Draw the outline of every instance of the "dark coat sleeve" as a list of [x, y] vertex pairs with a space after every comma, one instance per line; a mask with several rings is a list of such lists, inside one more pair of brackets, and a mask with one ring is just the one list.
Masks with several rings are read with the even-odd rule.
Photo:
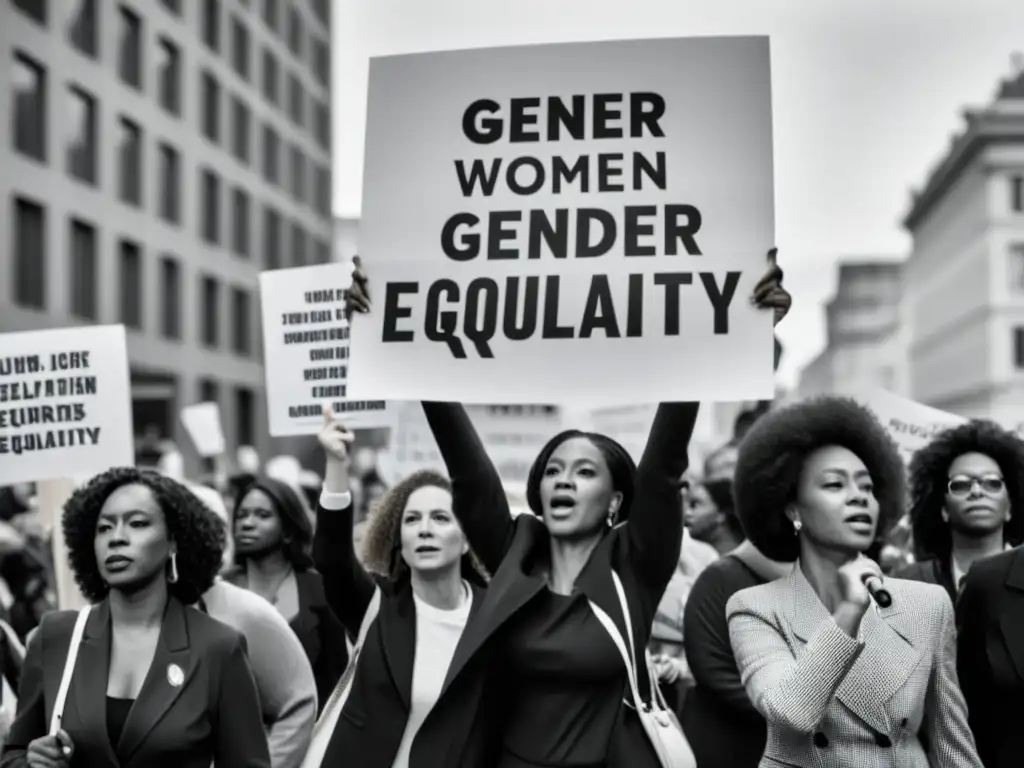
[[487, 570], [492, 574], [497, 571], [512, 542], [515, 526], [502, 482], [463, 406], [457, 403], [422, 402], [424, 413], [444, 460], [452, 483], [453, 511], [461, 526], [473, 551]]
[[712, 565], [699, 575], [688, 596], [684, 611], [684, 642], [687, 660], [696, 683], [715, 695], [725, 705], [745, 716], [755, 716], [757, 712], [747, 695], [731, 647], [726, 609], [729, 598], [737, 591], [739, 585], [732, 582], [728, 569]]
[[27, 748], [32, 741], [46, 735], [48, 727], [46, 719], [43, 684], [43, 666], [42, 651], [44, 623], [28, 645], [21, 676], [21, 683], [18, 690], [18, 707], [17, 714], [8, 732], [4, 744], [0, 767], [5, 768], [24, 768], [28, 766], [26, 754]]
[[682, 538], [683, 525], [679, 482], [688, 465], [688, 450], [699, 407], [698, 402], [664, 403], [659, 405], [636, 476], [634, 499], [626, 527], [633, 567], [649, 589], [660, 597], [678, 565]]
[[315, 566], [323, 578], [326, 602], [343, 625], [354, 643], [375, 588], [375, 584], [356, 556], [353, 539], [353, 508], [351, 503], [343, 510], [327, 510], [318, 505], [317, 520], [312, 552]]
[[985, 575], [983, 564], [977, 562], [969, 571], [959, 597], [956, 610], [957, 630], [957, 647], [956, 651], [957, 675], [968, 710], [968, 723], [973, 733], [980, 758], [985, 765], [995, 765], [999, 742], [1001, 716], [993, 706], [992, 693], [995, 689], [985, 641], [988, 624]]
[[271, 768], [269, 750], [264, 729], [257, 687], [246, 655], [244, 636], [240, 636], [222, 653], [220, 687], [215, 693], [217, 697], [215, 710], [217, 715], [214, 763], [217, 768]]

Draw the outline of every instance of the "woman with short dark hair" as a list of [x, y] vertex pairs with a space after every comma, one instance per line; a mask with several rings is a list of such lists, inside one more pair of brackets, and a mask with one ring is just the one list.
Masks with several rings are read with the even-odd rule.
[[69, 562], [82, 594], [94, 604], [87, 619], [58, 733], [48, 736], [48, 728], [77, 616], [75, 610], [47, 614], [29, 645], [21, 680], [17, 717], [8, 735], [0, 763], [4, 768], [58, 766], [101, 768], [173, 765], [177, 768], [269, 768], [270, 763], [256, 686], [246, 656], [244, 639], [234, 630], [191, 607], [211, 585], [220, 567], [226, 533], [220, 521], [187, 489], [167, 477], [133, 468], [118, 468], [96, 476], [67, 500], [62, 521]]
[[767, 741], [761, 765], [860, 767], [880, 763], [937, 768], [980, 768], [956, 671], [953, 607], [946, 593], [937, 586], [896, 579], [884, 581], [892, 600], [876, 602], [867, 585], [883, 577], [879, 566], [865, 555], [901, 516], [904, 499], [903, 462], [887, 433], [871, 412], [850, 399], [826, 396], [764, 414], [741, 444], [734, 484], [737, 509], [749, 539], [767, 558], [797, 563], [789, 576], [735, 593], [727, 604], [730, 640], [749, 700], [767, 721]]
[[314, 568], [311, 554], [313, 526], [299, 492], [286, 483], [269, 477], [258, 477], [239, 494], [232, 517], [236, 567], [225, 574], [225, 579], [263, 597], [274, 606], [289, 624], [301, 642], [312, 667], [316, 682], [319, 707], [323, 706], [347, 665], [348, 657], [344, 627], [332, 610], [325, 595], [323, 578]]

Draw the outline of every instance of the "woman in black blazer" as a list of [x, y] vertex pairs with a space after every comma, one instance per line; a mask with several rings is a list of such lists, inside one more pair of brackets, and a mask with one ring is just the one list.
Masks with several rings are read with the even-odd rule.
[[314, 561], [324, 577], [327, 599], [353, 638], [357, 637], [375, 590], [380, 589], [379, 615], [370, 625], [355, 668], [350, 694], [339, 716], [321, 762], [323, 766], [345, 765], [357, 754], [359, 768], [479, 768], [493, 764], [487, 751], [492, 742], [478, 704], [486, 699], [482, 686], [487, 655], [480, 653], [455, 676], [448, 674], [449, 664], [466, 626], [479, 612], [487, 582], [474, 563], [465, 538], [453, 514], [450, 482], [433, 472], [416, 472], [388, 491], [370, 516], [364, 543], [366, 570], [355, 555], [353, 544], [353, 507], [349, 484], [347, 447], [353, 435], [327, 410], [320, 440], [327, 457], [313, 550]]
[[238, 495], [232, 518], [236, 565], [224, 575], [227, 581], [260, 595], [277, 608], [300, 640], [312, 667], [321, 709], [347, 665], [348, 657], [344, 627], [328, 604], [321, 574], [314, 570], [310, 552], [313, 536], [313, 526], [297, 491], [284, 482], [268, 477], [257, 477]]
[[[485, 647], [494, 653], [489, 689], [497, 692], [501, 710], [489, 714], [496, 726], [500, 755], [487, 768], [525, 768], [533, 766], [657, 766], [657, 759], [635, 714], [623, 703], [627, 677], [620, 653], [588, 604], [590, 600], [612, 617], [624, 638], [629, 620], [637, 648], [646, 648], [656, 607], [677, 565], [682, 535], [678, 481], [687, 467], [687, 449], [699, 406], [695, 403], [660, 404], [639, 469], [619, 443], [603, 435], [567, 431], [550, 440], [532, 466], [527, 485], [527, 500], [534, 513], [512, 517], [502, 483], [462, 405], [424, 402], [424, 410], [453, 482], [453, 507], [475, 552], [493, 577], [478, 616], [467, 629], [447, 674], [454, 676]], [[773, 262], [755, 290], [754, 303], [784, 316], [791, 300], [780, 284], [781, 272]], [[357, 265], [349, 301], [362, 312], [369, 309], [365, 275]], [[620, 576], [633, 615], [624, 618], [611, 572]], [[640, 664], [640, 693], [649, 701], [650, 685], [644, 664]]]
[[182, 486], [164, 476], [121, 467], [97, 476], [68, 499], [62, 519], [71, 569], [84, 596], [94, 603], [85, 628], [57, 736], [48, 736], [48, 728], [78, 612], [62, 611], [47, 615], [29, 645], [21, 680], [17, 716], [7, 737], [0, 766], [7, 768], [65, 766], [72, 768], [210, 768], [270, 768], [258, 694], [240, 634], [190, 606], [212, 583], [221, 563], [226, 534], [222, 523]]

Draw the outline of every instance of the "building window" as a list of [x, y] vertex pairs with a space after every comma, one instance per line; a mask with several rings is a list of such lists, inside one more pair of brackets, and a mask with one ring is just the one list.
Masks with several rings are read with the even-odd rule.
[[1009, 284], [1012, 291], [1018, 293], [1024, 293], [1024, 243], [1014, 243], [1009, 246], [1008, 260], [1009, 278]]
[[181, 15], [181, 11], [180, 4], [181, 0], [161, 0], [161, 2], [169, 12], [170, 12], [174, 15], [179, 16]]
[[280, 253], [281, 229], [281, 218], [279, 213], [269, 205], [264, 206], [264, 228], [263, 233], [264, 267], [269, 270], [276, 269], [281, 266]]
[[45, 238], [46, 212], [43, 206], [26, 199], [18, 197], [14, 201], [14, 303], [22, 307], [41, 310], [46, 308], [45, 294], [46, 260]]
[[250, 164], [251, 148], [251, 115], [248, 107], [240, 97], [233, 95], [233, 132], [232, 153], [237, 160], [245, 165]]
[[97, 0], [78, 0], [77, 9], [72, 11], [68, 26], [68, 34], [70, 42], [75, 48], [88, 57], [96, 59], [99, 53], [98, 18], [98, 7]]
[[119, 10], [120, 23], [118, 53], [118, 72], [123, 82], [141, 91], [143, 86], [142, 31], [142, 22], [137, 14], [123, 6]]
[[235, 15], [233, 19], [232, 34], [232, 55], [233, 67], [238, 76], [244, 80], [249, 82], [250, 74], [250, 62], [251, 52], [249, 32], [243, 20]]
[[233, 191], [233, 205], [234, 213], [232, 247], [233, 251], [244, 258], [248, 258], [250, 253], [250, 201], [247, 193], [242, 189], [236, 187]]
[[46, 73], [42, 66], [24, 55], [15, 53], [11, 87], [13, 96], [12, 105], [14, 136], [14, 146], [17, 151], [33, 159], [45, 162], [47, 157], [46, 146], [47, 133], [46, 116]]
[[278, 0], [263, 0], [263, 18], [268, 28], [275, 33], [278, 31], [279, 13], [279, 5]]
[[1013, 212], [1024, 212], [1024, 177], [1020, 176], [1014, 176], [1011, 180], [1011, 208]]
[[270, 183], [277, 184], [279, 180], [279, 162], [280, 140], [275, 130], [268, 124], [264, 124], [263, 129], [263, 176]]
[[119, 185], [119, 198], [122, 202], [139, 207], [142, 205], [142, 130], [140, 126], [127, 118], [121, 117], [120, 123], [119, 160], [120, 164]]
[[276, 106], [278, 103], [278, 78], [279, 80], [277, 61], [270, 49], [264, 48], [262, 56], [262, 72], [263, 94], [268, 101]]
[[180, 224], [180, 164], [179, 153], [170, 145], [161, 143], [159, 149], [159, 160], [160, 164], [159, 177], [159, 214], [165, 221], [175, 224]]
[[292, 121], [301, 128], [304, 123], [304, 115], [305, 97], [303, 86], [301, 80], [296, 74], [292, 73], [289, 77], [289, 115]]
[[249, 293], [242, 288], [232, 288], [232, 305], [233, 327], [232, 349], [236, 354], [248, 357], [251, 353], [251, 303]]
[[204, 345], [210, 348], [216, 348], [219, 343], [219, 329], [218, 322], [220, 314], [218, 306], [219, 302], [219, 285], [216, 278], [204, 274], [201, 278], [201, 340]]
[[293, 222], [292, 226], [291, 241], [292, 260], [295, 267], [305, 266], [307, 262], [306, 251], [306, 234], [301, 225], [297, 222]]
[[203, 135], [214, 143], [219, 143], [220, 131], [219, 109], [220, 105], [220, 84], [210, 71], [204, 70], [202, 74], [202, 117]]
[[315, 111], [315, 131], [316, 139], [321, 148], [330, 153], [331, 145], [330, 111], [326, 103], [316, 102]]
[[313, 73], [319, 83], [327, 89], [330, 84], [330, 56], [328, 46], [326, 42], [315, 36], [311, 36], [311, 45]]
[[316, 211], [322, 216], [329, 217], [331, 213], [331, 207], [332, 195], [330, 185], [331, 184], [329, 168], [321, 167], [316, 169], [316, 183], [315, 206]]
[[301, 59], [302, 53], [302, 47], [303, 29], [301, 13], [297, 7], [293, 5], [290, 9], [289, 13], [288, 34], [288, 44], [291, 51], [297, 58]]
[[1016, 369], [1024, 369], [1024, 327], [1016, 327], [1014, 330], [1014, 361]]
[[205, 242], [215, 245], [219, 243], [220, 230], [219, 225], [220, 179], [212, 170], [204, 168], [200, 170], [201, 175], [200, 216], [202, 237]]
[[158, 44], [158, 97], [161, 107], [171, 114], [176, 116], [180, 115], [180, 83], [181, 77], [180, 54], [178, 47], [172, 42], [166, 38], [160, 37]]
[[209, 49], [215, 53], [219, 52], [220, 44], [220, 4], [219, 0], [203, 0], [203, 8], [201, 24], [201, 33], [203, 42]]
[[160, 288], [161, 302], [161, 333], [164, 338], [177, 340], [181, 338], [181, 320], [180, 316], [181, 298], [181, 272], [179, 263], [174, 257], [166, 255], [161, 258], [160, 273], [161, 277]]
[[97, 112], [96, 101], [90, 94], [75, 86], [70, 86], [68, 93], [68, 125], [70, 134], [67, 146], [67, 162], [69, 175], [79, 180], [95, 186], [98, 182]]
[[211, 378], [204, 378], [200, 379], [200, 402], [210, 402], [219, 404], [220, 395], [218, 382]]
[[314, 264], [327, 264], [330, 260], [330, 247], [328, 243], [324, 241], [318, 240], [315, 243], [315, 249]]
[[143, 297], [141, 250], [139, 244], [126, 240], [120, 240], [120, 293], [121, 321], [126, 327], [141, 330], [143, 325], [142, 318]]
[[12, 0], [13, 6], [34, 20], [45, 26], [47, 23], [47, 4], [46, 0]]
[[255, 435], [254, 423], [255, 415], [255, 397], [253, 391], [244, 387], [235, 387], [235, 417], [237, 446], [253, 446]]
[[71, 313], [76, 317], [94, 322], [98, 320], [97, 303], [97, 236], [95, 227], [78, 219], [72, 219], [70, 225], [70, 301]]
[[294, 197], [297, 201], [301, 203], [305, 202], [306, 192], [306, 168], [305, 157], [302, 152], [300, 147], [293, 145], [291, 149], [291, 190]]

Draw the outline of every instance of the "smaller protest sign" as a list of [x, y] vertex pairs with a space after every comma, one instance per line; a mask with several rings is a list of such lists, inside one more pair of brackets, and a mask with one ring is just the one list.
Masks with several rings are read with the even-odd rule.
[[916, 452], [928, 444], [936, 434], [948, 428], [965, 423], [968, 419], [903, 398], [882, 390], [876, 390], [865, 397], [864, 402], [874, 413], [892, 437], [907, 464]]
[[0, 334], [0, 485], [94, 474], [115, 466], [134, 466], [130, 382], [124, 326], [98, 326], [53, 330]]
[[216, 402], [204, 402], [184, 407], [181, 412], [181, 419], [200, 456], [205, 457], [221, 456], [225, 451], [226, 443], [221, 421], [219, 406]]
[[345, 313], [346, 293], [351, 284], [352, 264], [331, 264], [263, 272], [260, 277], [269, 431], [272, 436], [291, 436], [317, 433], [323, 425], [323, 410], [328, 406], [352, 428], [389, 427], [390, 414], [384, 401], [350, 400], [347, 393], [350, 361], [349, 326]]

